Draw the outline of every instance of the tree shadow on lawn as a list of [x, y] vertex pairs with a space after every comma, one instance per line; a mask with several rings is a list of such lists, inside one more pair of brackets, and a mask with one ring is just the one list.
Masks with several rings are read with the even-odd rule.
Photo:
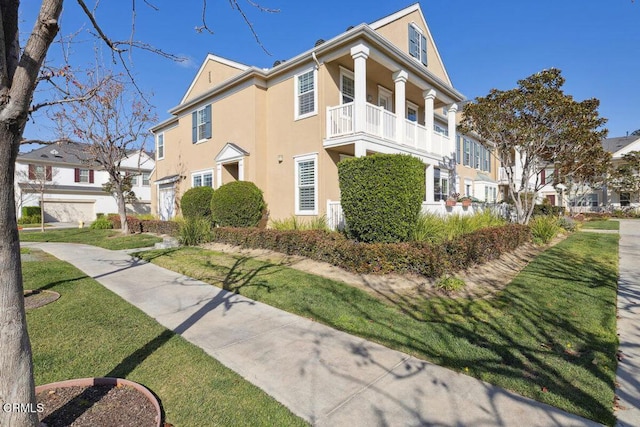
[[[613, 390], [615, 375], [615, 362], [616, 340], [594, 335], [582, 329], [571, 312], [559, 312], [548, 308], [544, 298], [537, 299], [518, 288], [524, 285], [516, 282], [492, 299], [479, 301], [467, 299], [429, 301], [400, 294], [384, 295], [388, 304], [401, 312], [401, 319], [381, 313], [373, 315], [366, 306], [339, 287], [333, 290], [341, 302], [377, 327], [364, 330], [342, 326], [312, 307], [308, 307], [308, 314], [321, 322], [457, 370], [469, 367], [471, 373], [482, 378], [503, 377], [506, 382], [524, 383], [530, 397], [553, 404], [556, 399], [578, 408], [581, 415], [609, 424], [613, 423], [612, 402], [605, 402], [576, 385], [571, 372], [577, 368], [586, 372], [595, 379], [608, 389]], [[528, 267], [524, 274], [532, 275], [538, 280], [569, 281], [582, 283], [584, 287], [571, 286], [565, 298], [572, 298], [572, 293], [602, 300], [598, 304], [612, 305], [616, 297], [608, 298], [590, 289], [605, 288], [615, 292], [616, 275], [611, 269], [601, 265], [591, 257], [582, 258], [564, 253], [559, 248], [557, 253], [539, 260], [535, 268]], [[580, 347], [568, 347], [563, 336], [582, 343]], [[612, 306], [610, 315], [603, 314], [603, 322], [614, 322], [615, 311]], [[588, 278], [577, 277], [577, 272], [589, 269], [594, 273]]]

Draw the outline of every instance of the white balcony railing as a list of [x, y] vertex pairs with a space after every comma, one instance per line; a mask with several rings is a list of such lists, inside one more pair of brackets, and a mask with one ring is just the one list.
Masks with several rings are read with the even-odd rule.
[[[431, 147], [427, 143], [427, 129], [415, 121], [405, 120], [403, 129], [397, 130], [397, 118], [395, 114], [381, 107], [366, 103], [364, 132], [377, 137], [420, 150], [441, 155], [449, 155], [451, 150], [448, 137], [432, 130]], [[328, 139], [340, 137], [355, 133], [355, 106], [353, 102], [333, 107], [327, 107], [327, 116], [326, 135]]]

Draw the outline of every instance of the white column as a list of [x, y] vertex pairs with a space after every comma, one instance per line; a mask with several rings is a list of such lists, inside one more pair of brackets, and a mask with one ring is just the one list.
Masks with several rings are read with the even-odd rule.
[[353, 47], [350, 52], [354, 62], [354, 117], [355, 123], [354, 130], [357, 132], [365, 130], [366, 112], [366, 61], [369, 55], [369, 48], [362, 44]]
[[396, 137], [398, 142], [403, 143], [405, 138], [405, 128], [406, 106], [406, 90], [405, 85], [408, 78], [408, 73], [403, 70], [395, 71], [392, 76], [395, 83], [395, 112], [397, 121], [396, 128]]
[[434, 203], [434, 165], [426, 165], [425, 177], [426, 183], [426, 203]]
[[425, 120], [426, 135], [427, 139], [426, 144], [427, 150], [434, 153], [433, 146], [434, 118], [434, 101], [436, 97], [436, 93], [435, 90], [431, 89], [423, 92], [423, 96], [425, 101]]
[[448, 151], [445, 155], [451, 156], [451, 154], [455, 152], [456, 134], [456, 113], [458, 109], [457, 104], [453, 103], [455, 104], [450, 105], [448, 109], [447, 115], [448, 121], [448, 126], [449, 142], [450, 142]]
[[216, 168], [216, 179], [215, 188], [219, 188], [222, 184], [222, 163], [217, 163]]
[[238, 164], [238, 180], [240, 181], [244, 181], [244, 159], [239, 159]]
[[357, 157], [365, 157], [366, 155], [366, 147], [365, 142], [360, 140], [361, 141], [356, 141], [354, 144], [354, 156]]

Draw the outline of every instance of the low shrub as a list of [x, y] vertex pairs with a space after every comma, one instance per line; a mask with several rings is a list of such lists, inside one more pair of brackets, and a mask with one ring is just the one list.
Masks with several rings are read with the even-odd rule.
[[[611, 218], [611, 214], [604, 212], [587, 212], [582, 214], [586, 220], [607, 220]], [[614, 211], [613, 215], [615, 218], [615, 215], [617, 211]]]
[[412, 236], [412, 240], [417, 241], [425, 241], [435, 243], [453, 239], [459, 236], [473, 232], [484, 228], [495, 227], [505, 225], [507, 221], [488, 210], [486, 210], [470, 215], [451, 215], [443, 216], [431, 213], [421, 214], [418, 218], [417, 224]]
[[266, 205], [264, 201], [262, 192], [254, 183], [247, 181], [235, 181], [223, 185], [214, 191], [211, 201], [211, 215], [214, 222], [223, 227], [254, 227], [259, 224], [266, 210]]
[[179, 226], [179, 233], [178, 237], [181, 244], [188, 246], [194, 246], [211, 241], [211, 229], [212, 225], [210, 219], [205, 217], [190, 217], [178, 222]]
[[112, 223], [109, 219], [104, 216], [98, 216], [95, 221], [91, 224], [89, 228], [92, 229], [110, 229], [114, 228]]
[[[141, 220], [133, 216], [127, 216], [127, 221], [130, 233], [141, 233], [145, 232], [147, 233], [164, 234], [173, 236], [177, 236], [179, 231], [179, 224], [173, 221], [151, 220]], [[114, 229], [119, 229], [121, 228], [119, 215], [115, 214], [108, 214], [107, 218], [111, 223]]]
[[532, 219], [529, 225], [531, 229], [532, 237], [533, 241], [538, 244], [546, 244], [559, 234], [560, 228], [557, 217], [541, 215]]
[[27, 216], [28, 217], [36, 216], [40, 217], [41, 213], [41, 209], [40, 206], [23, 206], [21, 210], [22, 216], [23, 217]]
[[558, 226], [565, 230], [569, 232], [573, 232], [578, 228], [578, 224], [577, 221], [570, 217], [566, 216], [563, 216], [558, 219]]
[[195, 187], [190, 189], [185, 192], [180, 201], [182, 215], [185, 219], [200, 218], [202, 217], [207, 218], [211, 218], [211, 202], [214, 192], [213, 188], [206, 186], [201, 186], [199, 187]]
[[[40, 224], [41, 222], [41, 217], [39, 213], [36, 215], [24, 215], [20, 218], [17, 221], [18, 224]], [[38, 210], [39, 212], [39, 207]]]
[[558, 217], [564, 215], [565, 211], [565, 207], [555, 206], [548, 203], [544, 203], [542, 204], [535, 204], [533, 211], [532, 216], [553, 216]]
[[503, 253], [514, 249], [531, 239], [530, 229], [526, 226], [511, 224], [500, 227], [496, 227], [477, 231], [440, 244], [431, 244], [427, 242], [381, 243], [366, 243], [350, 240], [338, 233], [315, 230], [303, 231], [245, 228], [218, 227], [212, 230], [212, 240], [241, 247], [267, 249], [291, 255], [300, 255], [316, 260], [326, 262], [356, 273], [412, 273], [431, 278], [437, 278], [448, 272], [454, 272], [498, 257]]
[[436, 289], [443, 291], [447, 293], [453, 292], [457, 292], [465, 288], [467, 284], [463, 280], [449, 275], [445, 275], [437, 280], [434, 285]]

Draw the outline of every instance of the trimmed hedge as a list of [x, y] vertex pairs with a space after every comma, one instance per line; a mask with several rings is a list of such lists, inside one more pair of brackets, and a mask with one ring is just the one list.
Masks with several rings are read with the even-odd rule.
[[[150, 220], [141, 220], [132, 216], [127, 216], [127, 221], [129, 229], [129, 233], [146, 233], [165, 234], [173, 236], [177, 236], [179, 233], [179, 223], [172, 221]], [[108, 217], [112, 224], [114, 229], [120, 229], [120, 219], [119, 215], [109, 214]]]
[[502, 254], [513, 250], [531, 239], [530, 230], [526, 225], [510, 224], [504, 226], [485, 229], [470, 233], [438, 245], [421, 242], [383, 243], [366, 243], [349, 240], [340, 234], [316, 230], [304, 231], [281, 231], [269, 229], [220, 227], [212, 230], [213, 241], [249, 248], [267, 249], [291, 255], [300, 255], [319, 261], [327, 262], [355, 273], [373, 273], [377, 274], [396, 273], [411, 273], [430, 278], [434, 278], [497, 258]]
[[557, 216], [555, 217], [563, 216], [565, 212], [565, 208], [558, 206], [554, 206], [547, 203], [541, 204], [536, 204], [533, 209], [532, 216], [539, 216], [543, 215], [548, 216]]
[[360, 242], [400, 242], [409, 240], [415, 227], [425, 193], [425, 165], [418, 159], [409, 155], [387, 154], [376, 154], [376, 155], [344, 160], [338, 164], [339, 182], [341, 193], [341, 203], [347, 225], [346, 230], [350, 237]]
[[256, 185], [248, 181], [235, 181], [223, 185], [214, 191], [211, 201], [211, 212], [213, 221], [217, 224], [224, 227], [228, 226], [233, 227], [254, 227], [258, 225], [264, 214], [266, 207], [262, 192]]
[[36, 216], [40, 217], [41, 213], [41, 209], [40, 206], [23, 206], [21, 211], [22, 215], [22, 216], [26, 216], [31, 217]]
[[213, 187], [201, 186], [199, 187], [195, 187], [190, 189], [184, 193], [180, 201], [182, 214], [185, 219], [207, 218], [211, 218], [211, 200], [214, 193]]

